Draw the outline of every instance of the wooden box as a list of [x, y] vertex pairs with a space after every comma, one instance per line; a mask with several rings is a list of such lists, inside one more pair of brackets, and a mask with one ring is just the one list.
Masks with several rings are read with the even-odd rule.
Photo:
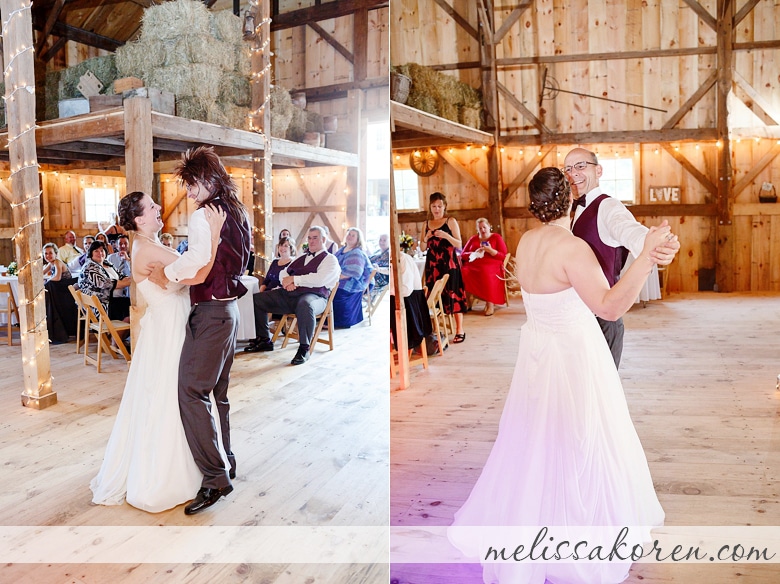
[[153, 88], [141, 87], [123, 92], [122, 97], [126, 99], [134, 97], [142, 97], [151, 99], [151, 106], [152, 110], [161, 113], [175, 115], [175, 97], [172, 93]]
[[97, 95], [89, 97], [89, 111], [93, 112], [122, 106], [123, 99], [121, 95]]
[[122, 94], [123, 92], [143, 87], [144, 83], [141, 79], [134, 77], [127, 77], [123, 78], [114, 80], [114, 94]]

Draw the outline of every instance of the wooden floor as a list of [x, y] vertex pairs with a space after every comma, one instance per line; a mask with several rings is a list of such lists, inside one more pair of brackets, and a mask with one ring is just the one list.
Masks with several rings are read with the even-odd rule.
[[[41, 412], [21, 407], [21, 347], [0, 345], [0, 407], [3, 413], [0, 430], [0, 526], [369, 526], [386, 526], [389, 512], [389, 415], [387, 375], [388, 368], [387, 329], [389, 301], [383, 302], [371, 327], [365, 322], [347, 330], [336, 331], [334, 352], [320, 344], [310, 361], [300, 367], [289, 366], [298, 344], [266, 354], [236, 355], [230, 387], [232, 438], [238, 469], [234, 492], [209, 511], [187, 518], [181, 506], [160, 514], [147, 514], [128, 505], [109, 507], [92, 505], [88, 483], [98, 470], [121, 396], [127, 369], [124, 362], [108, 360], [104, 372], [100, 374], [75, 354], [75, 343], [51, 346], [52, 370], [59, 403]], [[0, 564], [0, 582], [5, 583], [226, 583], [387, 583], [388, 564], [308, 564], [304, 563], [220, 564], [218, 556], [205, 563], [159, 564], [29, 564], [10, 562]], [[305, 562], [306, 549], [298, 556]]]
[[[635, 307], [625, 316], [626, 340], [620, 371], [632, 416], [644, 448], [667, 525], [780, 525], [780, 393], [775, 389], [780, 366], [778, 335], [780, 328], [780, 295], [742, 295], [703, 293], [677, 296]], [[465, 316], [466, 343], [451, 346], [442, 357], [433, 357], [428, 372], [415, 367], [410, 389], [400, 391], [391, 381], [391, 526], [448, 526], [478, 477], [492, 445], [516, 357], [519, 329], [526, 319], [519, 298], [508, 308], [498, 308], [490, 319], [473, 312]], [[635, 564], [627, 582], [705, 584], [741, 582], [772, 584], [780, 583], [780, 563], [760, 565], [737, 564]], [[391, 565], [391, 582], [398, 584], [476, 584], [482, 582], [479, 565]]]

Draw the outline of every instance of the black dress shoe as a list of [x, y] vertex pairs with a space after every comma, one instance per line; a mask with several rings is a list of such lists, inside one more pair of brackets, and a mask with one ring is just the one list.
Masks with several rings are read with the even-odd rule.
[[199, 490], [194, 500], [186, 506], [184, 511], [186, 515], [192, 515], [204, 510], [215, 504], [220, 498], [227, 495], [233, 491], [233, 485], [229, 485], [220, 489], [216, 489], [203, 487]]
[[299, 348], [295, 356], [291, 361], [291, 365], [299, 365], [304, 363], [310, 358], [309, 352], [309, 348]]
[[230, 469], [229, 472], [229, 478], [232, 480], [236, 478], [236, 471], [232, 469]]
[[264, 340], [257, 340], [251, 341], [249, 345], [245, 347], [243, 351], [249, 353], [260, 352], [273, 351], [274, 347], [273, 342], [269, 339]]

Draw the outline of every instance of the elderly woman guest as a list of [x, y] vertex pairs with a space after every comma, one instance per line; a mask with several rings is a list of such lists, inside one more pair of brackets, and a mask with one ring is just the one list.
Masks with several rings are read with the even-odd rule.
[[162, 233], [159, 237], [161, 244], [166, 247], [173, 249], [174, 247], [173, 242], [174, 244], [174, 238], [172, 234], [166, 233]]
[[339, 287], [333, 300], [334, 323], [336, 328], [348, 328], [363, 320], [362, 301], [362, 295], [367, 285], [372, 268], [370, 261], [363, 249], [364, 242], [362, 232], [357, 228], [352, 227], [347, 230], [346, 234], [345, 245], [334, 254], [338, 261], [341, 268]]
[[78, 280], [78, 287], [82, 293], [97, 296], [111, 320], [129, 320], [130, 299], [126, 297], [111, 297], [114, 289], [127, 288], [130, 284], [131, 278], [118, 274], [112, 265], [106, 261], [106, 243], [96, 240], [90, 246], [88, 250], [88, 258], [84, 265]]
[[386, 233], [379, 236], [378, 244], [379, 250], [369, 258], [373, 265], [377, 270], [375, 277], [375, 285], [374, 292], [382, 291], [388, 284], [389, 280], [389, 237]]
[[494, 305], [505, 303], [505, 289], [503, 279], [503, 262], [507, 254], [507, 248], [505, 242], [499, 234], [491, 233], [491, 227], [487, 219], [480, 218], [476, 220], [477, 234], [468, 239], [462, 253], [462, 274], [465, 287], [467, 292], [485, 301], [485, 316], [491, 316], [494, 312]]
[[426, 286], [431, 290], [435, 282], [445, 274], [450, 275], [442, 295], [442, 304], [446, 314], [454, 314], [456, 326], [456, 334], [452, 343], [459, 343], [465, 341], [465, 334], [463, 328], [463, 315], [467, 310], [466, 291], [462, 281], [461, 264], [456, 251], [462, 244], [459, 226], [454, 218], [445, 216], [447, 203], [445, 195], [437, 191], [429, 196], [429, 210], [432, 218], [426, 221], [420, 241], [422, 251], [427, 250], [425, 273]]
[[46, 263], [43, 268], [43, 272], [44, 278], [48, 281], [59, 281], [63, 278], [71, 278], [71, 274], [67, 265], [57, 257], [58, 251], [56, 244], [52, 243], [48, 243], [43, 246], [43, 257]]
[[279, 277], [281, 270], [291, 262], [296, 254], [295, 245], [290, 237], [282, 237], [278, 242], [276, 248], [276, 259], [273, 260], [266, 273], [262, 284], [259, 289], [260, 292], [281, 287], [280, 279]]

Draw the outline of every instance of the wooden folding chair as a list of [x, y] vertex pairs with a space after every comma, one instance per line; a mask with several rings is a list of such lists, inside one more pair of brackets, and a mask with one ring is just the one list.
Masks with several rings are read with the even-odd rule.
[[[443, 356], [445, 348], [449, 345], [448, 334], [448, 325], [447, 316], [444, 312], [441, 298], [441, 294], [449, 278], [449, 274], [445, 274], [444, 276], [435, 282], [428, 296], [427, 301], [429, 311], [432, 321], [434, 332], [439, 344], [439, 354]], [[441, 334], [443, 329], [444, 335]]]
[[371, 283], [374, 279], [377, 270], [376, 268], [372, 270], [367, 286], [363, 294], [363, 299], [367, 316], [369, 321], [369, 327], [372, 323], [372, 317], [375, 312], [382, 301], [389, 288], [389, 285], [384, 287], [379, 293], [372, 295], [370, 288], [371, 287]]
[[0, 310], [6, 314], [6, 325], [7, 343], [9, 346], [13, 345], [12, 338], [12, 316], [15, 316], [17, 322], [19, 322], [19, 315], [12, 288], [10, 283], [6, 282], [0, 284], [0, 295], [7, 294], [7, 301], [5, 307]]
[[668, 270], [668, 266], [660, 266], [660, 264], [657, 268], [660, 280], [660, 287], [661, 299], [665, 299], [667, 296], [668, 281], [669, 275]]
[[[85, 346], [84, 359], [85, 365], [89, 363], [96, 365], [99, 374], [101, 370], [101, 357], [103, 351], [110, 354], [114, 359], [118, 359], [120, 354], [124, 357], [127, 363], [131, 363], [131, 356], [118, 332], [130, 330], [130, 324], [122, 321], [116, 321], [109, 319], [102, 305], [96, 296], [81, 293], [80, 297], [87, 316], [88, 328], [85, 332]], [[96, 357], [92, 357], [89, 353], [89, 332], [94, 333], [97, 337]], [[118, 352], [111, 345], [112, 339], [116, 345]], [[98, 313], [96, 317], [95, 310]]]
[[[313, 353], [317, 342], [328, 344], [331, 351], [334, 349], [334, 340], [333, 301], [339, 285], [335, 285], [330, 294], [325, 308], [322, 313], [315, 317], [316, 326], [313, 335], [310, 346], [309, 353]], [[291, 338], [299, 339], [297, 328], [297, 318], [295, 314], [284, 314], [277, 325], [277, 331], [281, 331], [283, 327], [286, 327], [286, 332], [282, 347], [285, 348]], [[324, 328], [327, 323], [327, 327], [328, 339], [319, 339], [320, 335]], [[279, 336], [275, 331], [273, 341]]]
[[[409, 366], [411, 367], [417, 365], [422, 364], [424, 369], [428, 370], [428, 359], [426, 342], [424, 339], [420, 345], [421, 355], [418, 357], [413, 357], [414, 349], [408, 349], [409, 361]], [[396, 373], [399, 368], [399, 363], [397, 360], [398, 353], [391, 340], [390, 372], [391, 380], [395, 377]]]
[[508, 265], [511, 257], [511, 253], [507, 253], [504, 259], [503, 264], [502, 275], [504, 284], [505, 298], [505, 303], [508, 308], [509, 306], [509, 297], [508, 280], [511, 275], [508, 269]]
[[88, 334], [88, 319], [85, 308], [81, 299], [81, 292], [72, 285], [68, 285], [68, 288], [77, 306], [77, 310], [78, 318], [77, 316], [76, 353], [80, 353], [81, 341], [81, 332], [84, 331], [84, 340], [86, 343], [86, 338]]

